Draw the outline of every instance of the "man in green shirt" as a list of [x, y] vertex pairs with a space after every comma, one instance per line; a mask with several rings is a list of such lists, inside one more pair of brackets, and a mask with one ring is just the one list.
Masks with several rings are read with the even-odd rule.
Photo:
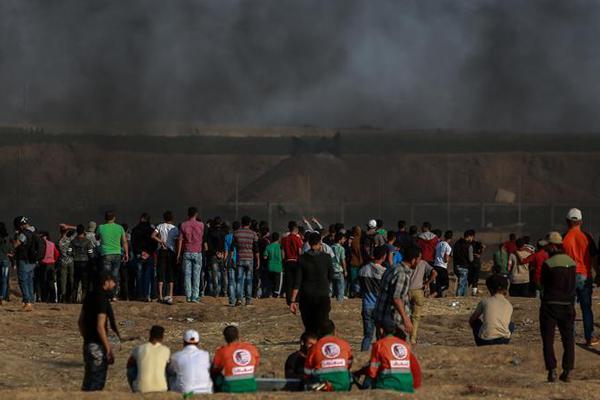
[[279, 233], [273, 232], [271, 235], [271, 243], [265, 248], [264, 257], [267, 263], [272, 295], [276, 298], [280, 296], [282, 288], [283, 277], [282, 268], [284, 255], [279, 240]]
[[123, 227], [115, 222], [116, 216], [114, 212], [110, 211], [105, 213], [105, 224], [100, 225], [97, 229], [97, 237], [100, 242], [100, 247], [103, 269], [111, 273], [117, 283], [116, 293], [113, 297], [114, 302], [119, 289], [119, 284], [120, 279], [119, 272], [122, 261], [127, 263], [129, 250], [126, 235]]
[[336, 296], [338, 302], [343, 302], [345, 293], [345, 279], [347, 276], [346, 255], [345, 250], [346, 237], [342, 232], [338, 232], [335, 236], [334, 243], [331, 247], [334, 254], [333, 260], [333, 272], [332, 281], [330, 285], [331, 289], [331, 294]]

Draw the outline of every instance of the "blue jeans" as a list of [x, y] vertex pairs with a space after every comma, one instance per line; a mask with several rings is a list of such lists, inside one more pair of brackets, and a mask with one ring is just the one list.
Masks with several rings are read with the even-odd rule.
[[1, 277], [0, 294], [0, 300], [8, 300], [9, 294], [9, 283], [10, 261], [7, 259], [0, 261], [0, 273]]
[[463, 297], [467, 295], [468, 289], [468, 274], [469, 270], [460, 266], [456, 268], [458, 275], [457, 273], [458, 282], [456, 295], [458, 296], [462, 296]]
[[151, 297], [153, 284], [154, 284], [154, 266], [153, 257], [149, 257], [148, 259], [144, 260], [138, 257], [136, 260], [136, 294], [139, 300], [143, 300]]
[[234, 305], [236, 301], [236, 286], [237, 284], [236, 269], [232, 264], [227, 270], [228, 295], [230, 305]]
[[24, 260], [18, 260], [18, 279], [23, 299], [23, 303], [27, 303], [32, 304], [35, 302], [34, 283], [34, 272], [36, 264], [34, 263], [30, 263]]
[[121, 260], [122, 258], [120, 254], [110, 254], [102, 256], [102, 266], [104, 270], [111, 273], [115, 280], [117, 289], [116, 292], [117, 294], [119, 292], [120, 284], [120, 274]]
[[198, 253], [184, 252], [182, 264], [184, 275], [184, 289], [187, 301], [199, 300], [200, 296], [199, 297], [202, 268], [202, 254]]
[[221, 292], [222, 270], [224, 266], [223, 260], [215, 256], [211, 256], [208, 262], [208, 270], [209, 274], [208, 289], [209, 292], [212, 296], [217, 297], [219, 296]]
[[587, 278], [586, 276], [577, 274], [576, 279], [576, 296], [581, 308], [584, 330], [584, 334], [586, 341], [589, 341], [592, 337], [594, 329], [594, 325], [592, 307], [592, 299], [593, 283], [591, 278]]
[[238, 301], [241, 301], [245, 297], [247, 301], [250, 301], [252, 296], [253, 276], [253, 261], [251, 260], [249, 261], [238, 261], [237, 268], [237, 291], [236, 295]]
[[343, 274], [336, 273], [333, 277], [330, 286], [330, 291], [332, 296], [336, 296], [337, 302], [343, 302], [345, 293], [345, 280]]
[[370, 350], [372, 340], [375, 330], [375, 323], [374, 316], [375, 304], [367, 304], [363, 303], [362, 308], [363, 332], [363, 337], [361, 347], [361, 351], [365, 352]]

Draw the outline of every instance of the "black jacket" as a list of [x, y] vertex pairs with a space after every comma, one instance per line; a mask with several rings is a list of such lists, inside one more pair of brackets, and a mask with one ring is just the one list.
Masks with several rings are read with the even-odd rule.
[[323, 252], [315, 252], [311, 250], [300, 256], [299, 262], [295, 272], [295, 276], [294, 289], [299, 289], [299, 301], [301, 302], [302, 298], [317, 297], [329, 297], [329, 285], [332, 279], [333, 273], [333, 265], [331, 256]]
[[542, 291], [542, 302], [549, 304], [561, 304], [565, 305], [574, 304], [576, 295], [576, 262], [564, 253], [559, 253], [546, 260], [542, 267], [541, 279]]

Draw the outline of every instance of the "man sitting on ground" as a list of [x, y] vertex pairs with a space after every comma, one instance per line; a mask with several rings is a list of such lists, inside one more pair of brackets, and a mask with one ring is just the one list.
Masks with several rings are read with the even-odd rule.
[[335, 326], [333, 322], [329, 320], [324, 325], [321, 330], [324, 335], [309, 349], [305, 365], [305, 374], [309, 383], [320, 383], [325, 384], [324, 391], [349, 391], [351, 387], [351, 381], [350, 370], [353, 359], [351, 348], [347, 342], [337, 336]]
[[477, 346], [504, 344], [508, 344], [514, 329], [514, 323], [511, 322], [513, 308], [511, 304], [506, 298], [508, 286], [508, 279], [502, 275], [495, 274], [486, 279], [486, 285], [490, 293], [490, 297], [481, 300], [477, 307], [471, 316], [469, 322], [473, 330], [474, 339]]
[[256, 392], [257, 386], [255, 376], [256, 370], [259, 364], [259, 354], [256, 348], [252, 344], [240, 341], [238, 328], [234, 326], [227, 326], [223, 332], [224, 337], [227, 344], [221, 347], [216, 351], [211, 370], [211, 375], [215, 384], [216, 391], [231, 393], [237, 393]]
[[210, 375], [210, 356], [208, 352], [198, 348], [199, 338], [198, 332], [194, 330], [187, 330], [183, 336], [183, 349], [172, 355], [169, 367], [169, 375], [174, 375], [171, 386], [171, 390], [184, 394], [191, 393], [196, 394], [213, 393], [213, 384]]
[[166, 392], [168, 388], [166, 377], [166, 370], [170, 356], [170, 349], [162, 344], [164, 333], [164, 328], [156, 325], [150, 329], [150, 337], [147, 343], [137, 346], [133, 351], [127, 363], [128, 373], [128, 378], [131, 387], [134, 392], [146, 393], [155, 392]]
[[304, 332], [300, 338], [300, 349], [297, 351], [289, 355], [285, 364], [285, 379], [295, 379], [301, 382], [297, 384], [290, 384], [286, 385], [286, 389], [295, 391], [302, 390], [303, 386], [304, 372], [304, 368], [308, 351], [318, 340], [318, 338], [316, 334], [308, 332]]
[[412, 393], [421, 386], [421, 368], [409, 345], [405, 340], [406, 336], [402, 330], [397, 328], [394, 323], [387, 323], [379, 329], [382, 338], [373, 345], [371, 354], [370, 363], [363, 369], [354, 374], [358, 376], [363, 375], [367, 375], [367, 379], [363, 385], [363, 389], [373, 388], [378, 389], [393, 390], [408, 393]]

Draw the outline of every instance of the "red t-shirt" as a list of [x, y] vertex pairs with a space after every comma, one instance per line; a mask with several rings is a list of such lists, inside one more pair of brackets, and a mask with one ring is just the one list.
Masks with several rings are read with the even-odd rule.
[[299, 258], [301, 250], [303, 246], [303, 242], [301, 238], [297, 233], [291, 233], [281, 239], [281, 246], [284, 253], [284, 262], [295, 261], [297, 262]]

